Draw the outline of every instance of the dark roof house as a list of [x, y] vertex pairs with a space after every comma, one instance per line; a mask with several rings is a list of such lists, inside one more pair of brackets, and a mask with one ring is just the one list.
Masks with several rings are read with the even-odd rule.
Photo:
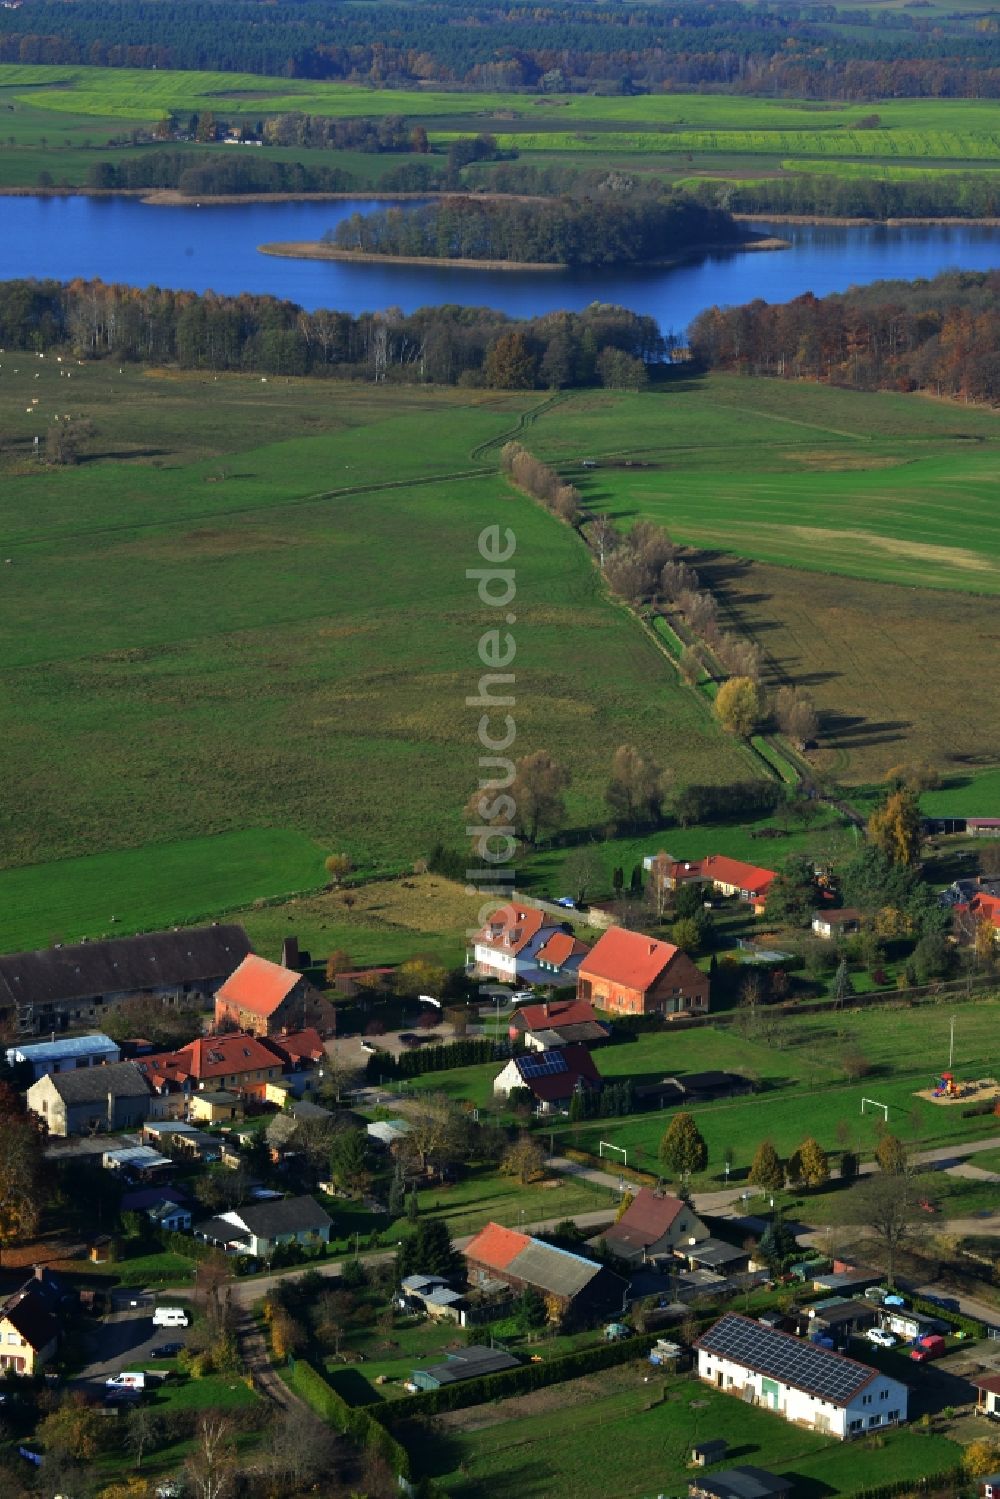
[[601, 1235], [608, 1248], [618, 1257], [626, 1261], [645, 1260], [665, 1255], [672, 1255], [677, 1247], [692, 1240], [708, 1240], [708, 1230], [692, 1209], [679, 1198], [666, 1193], [660, 1194], [646, 1187], [639, 1190], [621, 1218]]
[[0, 956], [0, 1013], [14, 1014], [21, 1034], [64, 1028], [68, 1025], [98, 1019], [101, 1007], [132, 995], [147, 994], [208, 996], [251, 950], [246, 932], [239, 924], [220, 924], [206, 927], [166, 931]]
[[765, 1470], [749, 1465], [741, 1465], [689, 1480], [689, 1499], [783, 1499], [794, 1492], [794, 1484], [791, 1479], [777, 1476]]
[[514, 1089], [525, 1088], [531, 1093], [539, 1109], [544, 1112], [567, 1105], [578, 1090], [600, 1090], [602, 1079], [586, 1045], [575, 1043], [564, 1047], [524, 1053], [511, 1058], [494, 1080], [493, 1092], [507, 1097]]
[[417, 1389], [428, 1390], [517, 1367], [520, 1361], [505, 1351], [478, 1345], [471, 1345], [466, 1348], [447, 1353], [447, 1362], [414, 1371], [410, 1381]]

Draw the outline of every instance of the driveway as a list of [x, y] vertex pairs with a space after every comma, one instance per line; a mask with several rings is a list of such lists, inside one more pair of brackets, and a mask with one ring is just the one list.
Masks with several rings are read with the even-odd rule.
[[[166, 1342], [185, 1342], [188, 1331], [182, 1328], [154, 1327], [152, 1319], [154, 1299], [141, 1291], [116, 1293], [115, 1308], [103, 1321], [92, 1324], [86, 1335], [88, 1361], [73, 1382], [95, 1393], [102, 1390], [107, 1377], [126, 1370], [156, 1371], [157, 1361], [152, 1358], [152, 1349]], [[135, 1299], [141, 1304], [133, 1307], [126, 1303]]]

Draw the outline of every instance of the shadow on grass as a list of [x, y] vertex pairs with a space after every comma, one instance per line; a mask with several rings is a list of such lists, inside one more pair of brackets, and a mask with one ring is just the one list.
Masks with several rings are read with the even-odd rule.
[[786, 1470], [781, 1476], [792, 1483], [792, 1493], [799, 1499], [823, 1499], [838, 1492], [835, 1488], [819, 1479], [807, 1476]]
[[327, 1366], [326, 1371], [326, 1378], [331, 1387], [353, 1408], [380, 1402], [383, 1398], [379, 1392], [360, 1371], [352, 1367]]

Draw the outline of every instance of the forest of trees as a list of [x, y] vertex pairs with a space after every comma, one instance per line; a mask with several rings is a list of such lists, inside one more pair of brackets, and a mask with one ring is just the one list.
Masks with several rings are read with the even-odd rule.
[[177, 364], [188, 369], [231, 370], [405, 383], [427, 382], [508, 388], [618, 385], [623, 377], [621, 355], [649, 366], [663, 359], [669, 345], [652, 318], [598, 303], [579, 313], [555, 313], [519, 322], [491, 309], [450, 306], [421, 309], [407, 316], [395, 309], [379, 314], [303, 310], [292, 302], [248, 294], [232, 297], [81, 281], [0, 281], [0, 347], [41, 351], [66, 347], [81, 357]]
[[494, 91], [512, 89], [630, 92], [709, 89], [837, 100], [882, 97], [999, 97], [995, 15], [855, 9], [839, 13], [834, 5], [746, 5], [724, 0], [708, 5], [692, 0], [638, 7], [550, 0], [541, 5], [483, 0], [428, 0], [419, 6], [366, 0], [350, 5], [309, 0], [261, 5], [248, 0], [78, 0], [71, 7], [53, 0], [26, 0], [16, 9], [0, 9], [0, 61], [239, 71], [299, 78], [338, 79], [389, 87], [428, 83]]
[[698, 245], [737, 242], [747, 234], [726, 211], [698, 203], [682, 193], [666, 197], [640, 197], [631, 201], [563, 198], [532, 203], [453, 197], [412, 210], [391, 209], [351, 215], [323, 238], [339, 248], [386, 255], [592, 266], [653, 262]]
[[989, 218], [1000, 215], [1000, 180], [988, 174], [940, 173], [934, 176], [896, 181], [867, 177], [804, 174], [791, 177], [720, 183], [704, 182], [690, 189], [697, 200], [713, 204], [721, 202], [734, 213], [807, 215], [821, 217], [852, 217], [879, 220], [890, 218], [920, 219], [938, 217]]
[[710, 308], [695, 318], [690, 335], [692, 353], [707, 366], [758, 375], [813, 378], [861, 389], [923, 390], [986, 404], [1000, 402], [1000, 272], [948, 272], [930, 281], [877, 283], [820, 299], [809, 293], [781, 306], [758, 301], [738, 308]]

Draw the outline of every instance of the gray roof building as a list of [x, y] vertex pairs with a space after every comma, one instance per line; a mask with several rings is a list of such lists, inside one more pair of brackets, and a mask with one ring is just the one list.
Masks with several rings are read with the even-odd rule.
[[415, 1371], [410, 1381], [420, 1389], [433, 1389], [484, 1375], [518, 1367], [520, 1362], [507, 1352], [478, 1345], [473, 1345], [448, 1355], [447, 1362]]
[[742, 1465], [691, 1480], [689, 1487], [690, 1499], [782, 1499], [793, 1492], [794, 1485], [791, 1480], [750, 1465]]
[[252, 950], [247, 934], [239, 924], [221, 924], [206, 927], [151, 933], [0, 956], [0, 1013], [13, 1014], [24, 1032], [64, 1025], [93, 1011], [94, 1007], [135, 993], [209, 993], [229, 975]]

